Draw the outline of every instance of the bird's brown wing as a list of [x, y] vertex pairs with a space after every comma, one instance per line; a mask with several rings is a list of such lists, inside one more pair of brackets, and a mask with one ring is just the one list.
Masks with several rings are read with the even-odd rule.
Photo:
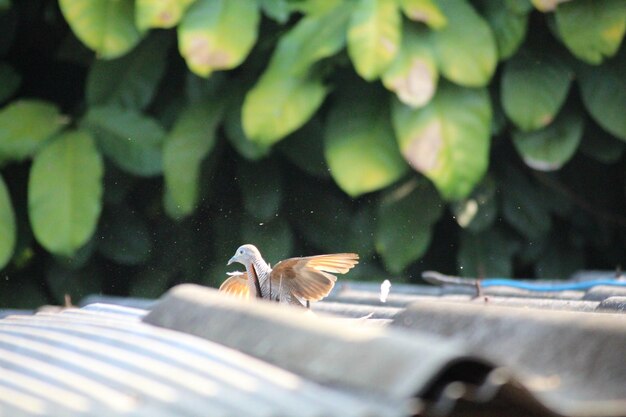
[[249, 298], [249, 290], [247, 282], [247, 274], [246, 272], [232, 274], [222, 283], [219, 289], [220, 292], [223, 292], [237, 297], [246, 299]]
[[336, 274], [346, 273], [358, 263], [358, 255], [353, 253], [341, 253], [288, 259], [280, 262], [273, 268], [270, 276], [273, 289], [288, 289], [290, 293], [304, 300], [313, 301], [319, 301], [330, 293], [336, 281]]

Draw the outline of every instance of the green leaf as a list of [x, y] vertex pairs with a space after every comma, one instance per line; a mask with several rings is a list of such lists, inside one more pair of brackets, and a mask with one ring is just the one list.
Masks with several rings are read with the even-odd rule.
[[346, 252], [346, 237], [350, 232], [350, 227], [353, 213], [350, 203], [343, 193], [335, 192], [326, 182], [314, 181], [303, 179], [298, 187], [285, 194], [284, 198], [290, 209], [284, 214], [288, 215], [291, 223], [305, 242], [315, 247], [318, 251], [323, 253]]
[[165, 70], [167, 52], [171, 38], [162, 34], [149, 37], [130, 53], [118, 59], [105, 61], [97, 60], [93, 63], [87, 76], [86, 93], [87, 102], [89, 106], [104, 105], [113, 105], [133, 109], [143, 109], [152, 101]]
[[320, 117], [313, 117], [308, 123], [288, 137], [278, 145], [277, 149], [283, 153], [290, 162], [308, 174], [320, 178], [327, 178], [330, 176], [329, 171], [324, 154], [324, 142], [322, 139], [324, 136], [324, 126]]
[[197, 0], [136, 0], [136, 21], [137, 27], [141, 30], [145, 30], [149, 28], [171, 28], [177, 25], [183, 15], [189, 6]]
[[396, 274], [400, 273], [409, 265], [421, 257], [427, 251], [432, 235], [432, 228], [443, 212], [443, 205], [434, 188], [428, 182], [411, 180], [393, 191], [382, 201], [379, 207], [375, 236], [375, 244], [377, 252], [382, 256], [386, 269]]
[[548, 125], [552, 122], [567, 97], [572, 76], [570, 69], [559, 59], [552, 55], [527, 51], [522, 51], [505, 63], [502, 77], [501, 92], [501, 101], [506, 114], [522, 131], [529, 131], [539, 129]]
[[593, 0], [577, 0], [559, 5], [555, 13], [558, 30], [564, 43], [575, 56], [591, 64], [600, 64], [607, 57], [611, 57], [617, 52], [626, 30], [626, 0], [604, 0], [600, 2]]
[[285, 24], [288, 20], [291, 12], [290, 5], [288, 0], [258, 0], [260, 6], [264, 14], [277, 22], [281, 24]]
[[447, 26], [447, 20], [445, 16], [441, 11], [434, 0], [400, 0], [400, 5], [404, 14], [411, 20], [426, 23], [431, 28], [437, 30]]
[[622, 140], [626, 141], [626, 117], [624, 117], [624, 109], [626, 109], [626, 73], [626, 51], [612, 61], [599, 67], [583, 67], [579, 73], [579, 82], [583, 103], [595, 121], [605, 130]]
[[448, 84], [442, 84], [433, 100], [424, 108], [415, 110], [396, 102], [393, 107], [393, 124], [402, 154], [412, 167], [432, 180], [443, 197], [449, 201], [466, 197], [482, 178], [487, 169], [490, 144], [490, 126], [492, 114], [488, 92], [483, 89], [468, 89]]
[[68, 295], [73, 303], [77, 303], [83, 298], [89, 295], [102, 293], [103, 271], [94, 264], [91, 264], [82, 269], [68, 269], [55, 263], [47, 268], [45, 279], [50, 290], [55, 299], [56, 303], [61, 304], [65, 303], [65, 296]]
[[44, 142], [59, 131], [66, 122], [56, 106], [50, 103], [38, 100], [23, 99], [12, 102], [0, 110], [0, 159], [8, 159], [20, 161], [32, 156], [37, 152]]
[[316, 15], [323, 14], [339, 6], [345, 0], [308, 0], [302, 1], [298, 0], [294, 1], [292, 0], [288, 0], [290, 4], [289, 5], [292, 10], [300, 12], [307, 15]]
[[142, 34], [134, 25], [134, 0], [58, 0], [61, 10], [66, 20], [74, 33], [86, 46], [97, 52], [98, 56], [104, 59], [110, 59], [118, 57], [129, 51], [140, 41]]
[[0, 240], [0, 270], [4, 268], [10, 260], [14, 252], [17, 236], [17, 232], [15, 214], [11, 203], [11, 199], [7, 188], [1, 176], [0, 177], [0, 236], [3, 236]]
[[508, 167], [501, 176], [501, 183], [499, 187], [502, 197], [502, 210], [504, 218], [521, 234], [531, 241], [535, 241], [539, 240], [549, 232], [551, 225], [551, 220], [547, 205], [539, 189], [518, 171]]
[[267, 156], [270, 151], [270, 147], [258, 143], [250, 140], [244, 132], [242, 124], [242, 108], [244, 97], [244, 93], [239, 86], [233, 86], [231, 93], [231, 100], [228, 101], [225, 114], [224, 127], [225, 135], [230, 143], [240, 155], [249, 160], [255, 161]]
[[266, 159], [256, 163], [239, 163], [237, 166], [237, 180], [241, 193], [244, 206], [249, 215], [258, 221], [266, 222], [278, 217], [283, 195], [283, 188], [281, 178], [281, 173], [277, 164], [272, 159]]
[[555, 121], [543, 129], [531, 132], [524, 132], [514, 131], [513, 136], [513, 143], [527, 165], [534, 169], [544, 171], [551, 171], [560, 169], [563, 165], [571, 159], [578, 148], [583, 134], [583, 116], [579, 113], [566, 109], [559, 114]]
[[325, 157], [332, 176], [342, 190], [353, 197], [383, 188], [397, 181], [409, 168], [403, 160], [394, 138], [394, 134], [389, 118], [385, 97], [368, 90], [362, 94], [343, 94], [330, 110], [327, 121], [325, 139]]
[[119, 264], [126, 265], [139, 265], [145, 262], [150, 256], [152, 249], [152, 242], [148, 226], [143, 218], [133, 210], [123, 205], [117, 205], [106, 211], [102, 217], [101, 224], [98, 234], [99, 238], [98, 250], [101, 254]]
[[70, 256], [90, 239], [95, 230], [101, 210], [101, 201], [103, 189], [103, 162], [91, 136], [86, 131], [73, 131], [62, 134], [38, 153], [34, 159], [31, 169], [28, 187], [28, 197], [30, 221], [37, 241], [49, 251], [56, 254]]
[[167, 213], [174, 218], [184, 217], [194, 212], [198, 202], [201, 163], [214, 147], [216, 138], [215, 133], [223, 112], [223, 106], [215, 100], [194, 103], [182, 111], [171, 132], [166, 138], [163, 149], [163, 166], [165, 185], [165, 192], [169, 200], [176, 208], [175, 213]]
[[248, 54], [256, 41], [260, 14], [256, 1], [250, 0], [233, 1], [229, 0], [196, 0], [188, 10], [178, 27], [179, 49], [191, 71], [203, 77], [208, 77], [213, 71], [231, 69], [241, 64]]
[[256, 220], [246, 219], [243, 226], [243, 241], [251, 243], [258, 247], [262, 254], [265, 260], [273, 265], [278, 262], [290, 256], [293, 248], [293, 235], [288, 223], [282, 218], [278, 218], [266, 223], [260, 223]]
[[611, 136], [597, 127], [589, 126], [585, 130], [580, 149], [582, 153], [596, 160], [605, 164], [612, 164], [618, 162], [621, 158], [626, 148], [626, 144], [618, 139]]
[[454, 215], [455, 220], [462, 228], [473, 233], [483, 232], [492, 226], [497, 216], [496, 186], [494, 180], [490, 177], [486, 177], [484, 181], [476, 187], [470, 196], [455, 203], [451, 204], [450, 208]]
[[395, 92], [399, 100], [412, 107], [420, 107], [428, 103], [435, 93], [439, 77], [437, 70], [435, 57], [426, 31], [416, 29], [411, 25], [405, 25], [401, 48], [391, 65], [382, 76], [383, 85], [389, 90]]
[[11, 8], [11, 0], [0, 0], [0, 12], [2, 12]]
[[563, 3], [571, 0], [530, 0], [532, 4], [538, 10], [545, 13], [546, 12], [550, 12], [555, 10], [559, 3]]
[[327, 90], [320, 80], [309, 75], [310, 66], [321, 59], [331, 56], [340, 50], [345, 45], [345, 30], [349, 15], [349, 4], [343, 4], [329, 12], [319, 15], [308, 16], [300, 20], [297, 25], [281, 38], [268, 67], [254, 87], [247, 93], [242, 110], [242, 121], [245, 134], [252, 140], [264, 146], [270, 146], [299, 128], [310, 119], [324, 100]]
[[528, 25], [528, 12], [519, 13], [509, 6], [504, 6], [499, 2], [495, 2], [488, 0], [482, 0], [480, 3], [485, 17], [490, 25], [494, 35], [500, 60], [506, 60], [514, 54], [525, 39]]
[[481, 234], [461, 233], [460, 246], [457, 258], [459, 273], [462, 276], [477, 278], [504, 278], [513, 276], [513, 266], [512, 257], [519, 249], [519, 244], [514, 237], [498, 228], [492, 228]]
[[438, 4], [448, 19], [448, 23], [445, 28], [432, 32], [433, 41], [440, 71], [449, 80], [460, 85], [471, 87], [478, 87], [487, 85], [494, 73], [497, 62], [497, 52], [495, 40], [489, 26], [485, 21], [472, 7], [466, 0], [439, 0]]
[[140, 113], [118, 107], [92, 107], [85, 117], [84, 123], [87, 128], [92, 131], [98, 141], [98, 145], [105, 155], [112, 159], [120, 168], [132, 174], [140, 176], [153, 176], [162, 173], [162, 145], [165, 135], [163, 128], [153, 119]]
[[9, 98], [15, 94], [20, 85], [21, 81], [21, 77], [19, 73], [13, 69], [14, 68], [4, 63], [0, 63], [0, 80], [2, 80], [2, 83], [0, 83], [0, 103], [2, 103]]
[[391, 63], [398, 52], [401, 40], [401, 15], [395, 0], [358, 0], [354, 6], [347, 33], [348, 53], [355, 67], [357, 73], [363, 78], [370, 81], [379, 77]]
[[535, 266], [537, 276], [548, 279], [565, 279], [570, 278], [572, 274], [585, 268], [585, 252], [579, 247], [574, 246], [570, 239], [563, 239], [563, 234], [555, 230], [547, 243], [545, 251], [543, 251]]

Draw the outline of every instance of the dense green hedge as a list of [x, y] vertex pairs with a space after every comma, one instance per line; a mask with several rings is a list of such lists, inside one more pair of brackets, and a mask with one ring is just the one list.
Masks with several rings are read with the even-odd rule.
[[93, 292], [156, 296], [173, 283], [188, 281], [217, 285], [224, 279], [225, 263], [240, 242], [256, 243], [272, 264], [285, 256], [337, 251], [358, 251], [364, 261], [350, 276], [382, 280], [390, 274], [413, 280], [424, 267], [477, 276], [565, 276], [577, 268], [615, 268], [626, 260], [626, 157], [626, 48], [621, 45], [626, 25], [626, 0], [505, 0], [58, 0], [0, 0], [0, 306], [29, 306]]

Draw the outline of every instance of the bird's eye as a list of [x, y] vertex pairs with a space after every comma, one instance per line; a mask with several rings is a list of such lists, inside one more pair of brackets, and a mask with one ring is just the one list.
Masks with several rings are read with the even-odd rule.
[[240, 249], [239, 254], [243, 255], [243, 253], [244, 253], [242, 249], [241, 251]]

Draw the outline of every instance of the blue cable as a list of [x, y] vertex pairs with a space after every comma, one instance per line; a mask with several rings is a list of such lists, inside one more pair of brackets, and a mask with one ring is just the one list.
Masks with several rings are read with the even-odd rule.
[[532, 291], [544, 291], [548, 292], [553, 291], [580, 290], [586, 290], [596, 286], [604, 285], [605, 286], [611, 286], [626, 287], [626, 281], [606, 279], [601, 279], [577, 282], [557, 283], [536, 283], [522, 282], [510, 279], [493, 278], [495, 279], [486, 279], [480, 280], [480, 287], [504, 286]]
[[626, 280], [622, 279], [598, 279], [578, 282], [548, 283], [543, 282], [539, 283], [525, 282], [512, 279], [500, 278], [481, 279], [481, 280], [444, 275], [435, 271], [424, 271], [422, 277], [428, 282], [435, 285], [452, 285], [469, 286], [473, 287], [480, 286], [481, 288], [498, 286], [502, 286], [532, 291], [541, 291], [546, 292], [555, 291], [578, 290], [587, 290], [596, 286], [607, 286], [626, 287]]

